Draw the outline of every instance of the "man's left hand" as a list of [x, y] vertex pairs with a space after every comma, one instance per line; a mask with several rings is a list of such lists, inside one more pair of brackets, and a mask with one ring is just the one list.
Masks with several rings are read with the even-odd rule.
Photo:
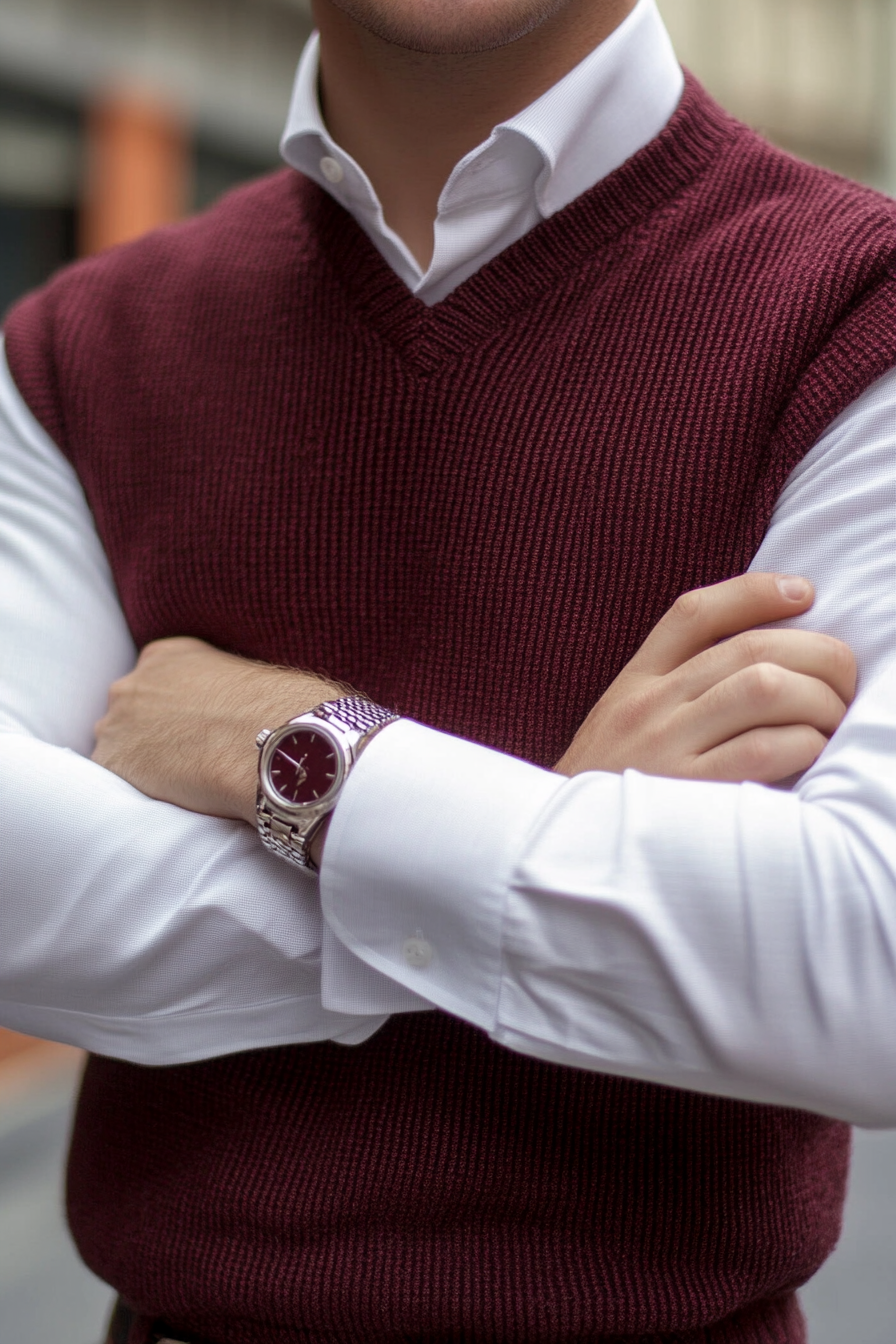
[[224, 653], [199, 640], [183, 637], [162, 640], [146, 645], [134, 670], [111, 686], [108, 711], [97, 725], [93, 760], [123, 778], [149, 796], [204, 814], [237, 818], [254, 825], [257, 773], [255, 738], [261, 727], [275, 727], [325, 701], [345, 694], [345, 687], [307, 673], [274, 667]]

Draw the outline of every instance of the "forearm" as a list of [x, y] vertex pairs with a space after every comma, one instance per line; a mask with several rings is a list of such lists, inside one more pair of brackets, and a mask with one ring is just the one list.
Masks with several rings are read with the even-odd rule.
[[[322, 876], [324, 915], [353, 953], [443, 1009], [464, 1017], [512, 1048], [565, 1064], [752, 1100], [795, 1105], [870, 1125], [896, 1124], [896, 976], [896, 888], [891, 822], [893, 795], [854, 800], [856, 765], [885, 781], [896, 744], [896, 725], [882, 734], [876, 698], [868, 698], [848, 723], [830, 756], [793, 796], [764, 788], [597, 774], [567, 780], [409, 724], [388, 730], [361, 762], [331, 827]], [[424, 940], [429, 961], [408, 964], [407, 939]], [[447, 799], [444, 780], [465, 780], [464, 790]], [[885, 680], [878, 684], [880, 701], [891, 701], [895, 689]]]
[[321, 919], [316, 885], [263, 853], [251, 831], [241, 823], [199, 816], [147, 798], [90, 762], [15, 733], [0, 735], [0, 809], [3, 861], [0, 927], [0, 1016], [6, 1025], [140, 1063], [169, 1064], [262, 1046], [363, 1034], [378, 1027], [380, 1019], [326, 1012], [320, 1002]]
[[[822, 442], [788, 484], [755, 568], [806, 574], [816, 582], [817, 603], [799, 623], [849, 641], [859, 658], [861, 696], [796, 795], [766, 788], [599, 774], [564, 782], [523, 764], [450, 739], [405, 737], [422, 729], [389, 728], [361, 762], [331, 825], [321, 876], [325, 916], [356, 955], [518, 1050], [588, 1068], [755, 1100], [780, 1101], [870, 1124], [896, 1124], [896, 973], [896, 793], [894, 787], [896, 672], [886, 664], [896, 650], [896, 541], [893, 534], [892, 450], [896, 439], [896, 376], [890, 375]], [[428, 967], [408, 966], [401, 949], [418, 928], [433, 950]]]
[[383, 1019], [326, 1012], [320, 1000], [321, 922], [316, 884], [267, 857], [247, 825], [193, 814], [153, 801], [83, 757], [93, 748], [93, 723], [105, 710], [109, 684], [132, 666], [135, 653], [83, 494], [69, 466], [24, 407], [0, 358], [0, 778], [0, 1021], [11, 1027], [146, 1063], [168, 1063], [264, 1045], [370, 1032]]

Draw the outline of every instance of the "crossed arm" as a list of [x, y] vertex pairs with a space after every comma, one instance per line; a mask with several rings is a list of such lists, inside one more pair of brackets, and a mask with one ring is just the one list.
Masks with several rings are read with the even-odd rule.
[[[565, 778], [411, 724], [398, 724], [378, 737], [353, 773], [328, 835], [320, 888], [262, 852], [248, 826], [151, 800], [66, 746], [85, 753], [108, 686], [131, 660], [127, 636], [77, 485], [19, 406], [16, 437], [32, 440], [26, 475], [2, 492], [0, 605], [22, 638], [0, 647], [3, 692], [0, 764], [3, 827], [0, 994], [7, 1023], [147, 1063], [167, 1063], [284, 1041], [365, 1039], [389, 1012], [437, 1006], [459, 1013], [514, 1049], [585, 1067], [755, 1099], [791, 1102], [871, 1125], [896, 1122], [894, 856], [896, 697], [887, 664], [896, 646], [892, 488], [893, 390], [870, 393], [860, 436], [840, 427], [788, 485], [756, 567], [810, 573], [819, 595], [807, 621], [855, 645], [862, 691], [836, 735], [795, 793], [630, 772], [620, 777], [619, 743], [656, 752], [657, 736], [636, 737], [660, 709], [700, 727], [699, 703], [723, 719], [726, 697], [744, 676], [768, 707], [788, 679], [755, 668], [776, 658], [765, 632], [716, 647], [711, 621], [709, 648], [684, 658], [701, 617], [686, 602], [592, 718], [563, 769], [582, 771], [582, 751], [600, 748], [607, 771]], [[817, 662], [806, 662], [808, 645], [782, 670], [815, 682], [798, 749], [813, 755], [850, 696], [842, 649], [824, 673]], [[251, 700], [252, 729], [301, 710], [291, 678]], [[237, 816], [252, 802], [254, 752], [241, 743], [227, 785]], [[403, 964], [401, 941], [422, 926], [437, 950], [425, 973]], [[695, 775], [726, 741], [762, 743], [760, 736], [692, 740], [683, 774]], [[772, 768], [766, 744], [728, 772], [765, 779]], [[227, 740], [246, 703], [232, 685], [224, 697]], [[669, 668], [665, 636], [691, 630]], [[151, 650], [141, 669], [160, 668], [165, 646]], [[445, 778], [465, 780], [463, 796], [446, 793]], [[259, 670], [238, 664], [260, 693]], [[38, 544], [39, 517], [54, 551]], [[214, 752], [217, 788], [225, 753]], [[124, 704], [142, 676], [115, 697]]]
[[[814, 597], [811, 585], [798, 576], [754, 573], [681, 597], [587, 717], [555, 769], [567, 777], [588, 771], [622, 772], [628, 769], [674, 778], [771, 784], [805, 772], [817, 759], [845, 715], [855, 693], [856, 667], [850, 648], [838, 639], [805, 630], [756, 628], [808, 612]], [[255, 823], [255, 738], [260, 726], [274, 726], [344, 692], [342, 687], [305, 672], [270, 667], [230, 655], [192, 638], [173, 638], [148, 645], [133, 671], [112, 685], [108, 711], [98, 723], [93, 759], [149, 796], [197, 812]]]

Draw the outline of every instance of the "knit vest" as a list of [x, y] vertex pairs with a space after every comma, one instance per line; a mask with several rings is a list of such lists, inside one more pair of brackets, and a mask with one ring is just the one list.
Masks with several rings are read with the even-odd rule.
[[[622, 168], [517, 242], [430, 310], [408, 293], [350, 217], [316, 186], [288, 170], [232, 194], [208, 214], [69, 269], [14, 311], [7, 325], [8, 357], [18, 388], [80, 474], [136, 643], [186, 633], [245, 655], [325, 672], [418, 720], [548, 766], [678, 593], [743, 572], [756, 552], [785, 478], [835, 416], [896, 362], [896, 206], [776, 151], [730, 118], [691, 80], [669, 128]], [[363, 1046], [284, 1046], [157, 1070], [94, 1057], [84, 1079], [70, 1159], [69, 1218], [84, 1260], [148, 1318], [161, 1317], [175, 1336], [233, 1344], [665, 1340], [689, 1344], [794, 1344], [805, 1337], [794, 1290], [820, 1266], [837, 1239], [849, 1148], [846, 1126], [801, 1112], [708, 1097], [536, 1061], [501, 1048], [466, 1023], [435, 1012], [395, 1017]]]

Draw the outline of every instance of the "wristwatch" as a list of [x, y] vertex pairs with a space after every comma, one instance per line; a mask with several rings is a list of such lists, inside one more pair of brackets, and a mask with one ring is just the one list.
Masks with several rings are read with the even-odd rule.
[[264, 728], [255, 739], [259, 750], [259, 777], [256, 810], [258, 832], [263, 844], [276, 855], [299, 867], [317, 871], [310, 855], [310, 845], [322, 821], [335, 807], [346, 780], [361, 751], [378, 731], [400, 716], [357, 695], [323, 703], [276, 729]]

